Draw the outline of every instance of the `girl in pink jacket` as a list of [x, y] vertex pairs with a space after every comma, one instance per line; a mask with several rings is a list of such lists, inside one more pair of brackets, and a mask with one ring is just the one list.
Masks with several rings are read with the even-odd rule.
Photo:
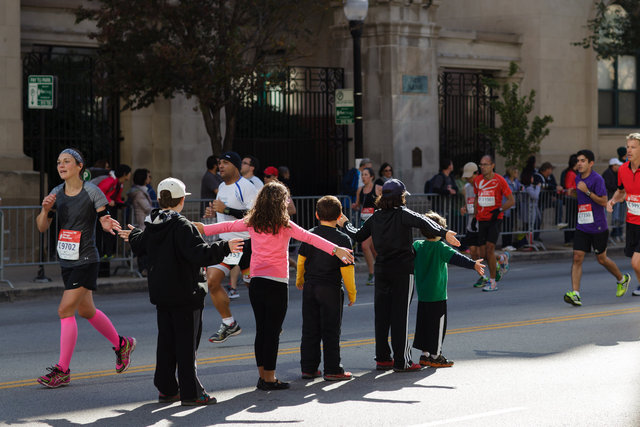
[[276, 379], [275, 372], [280, 332], [285, 317], [288, 303], [288, 283], [289, 279], [288, 254], [289, 238], [294, 238], [314, 246], [330, 254], [337, 255], [345, 264], [353, 262], [353, 256], [350, 249], [339, 247], [315, 234], [310, 233], [291, 221], [287, 212], [287, 204], [290, 196], [287, 188], [279, 182], [275, 181], [265, 185], [259, 192], [254, 206], [242, 220], [204, 225], [204, 234], [211, 235], [225, 232], [248, 231], [251, 238], [252, 251], [250, 265], [251, 282], [249, 288], [249, 295], [256, 323], [256, 335], [254, 345], [254, 351], [260, 377], [256, 388], [267, 391], [285, 389], [289, 388], [289, 384]]

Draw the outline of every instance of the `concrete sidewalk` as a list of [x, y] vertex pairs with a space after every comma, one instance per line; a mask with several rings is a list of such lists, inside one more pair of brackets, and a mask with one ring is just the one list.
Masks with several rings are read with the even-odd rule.
[[[62, 295], [63, 286], [59, 265], [45, 265], [45, 275], [51, 278], [51, 282], [39, 283], [34, 281], [38, 271], [38, 266], [20, 267], [6, 267], [4, 273], [4, 279], [10, 281], [14, 288], [11, 288], [7, 282], [0, 283], [0, 302], [9, 302], [20, 299], [26, 299], [54, 295]], [[542, 263], [548, 260], [566, 259], [570, 264], [572, 256], [572, 247], [563, 245], [563, 231], [551, 231], [541, 234], [545, 250], [524, 249], [512, 252], [511, 262], [515, 264], [523, 262], [538, 262]], [[98, 289], [95, 293], [102, 294], [132, 292], [146, 292], [147, 288], [146, 278], [133, 277], [123, 265], [115, 276], [98, 278]], [[615, 255], [623, 255], [624, 243], [609, 244], [608, 253]], [[355, 267], [358, 273], [366, 273], [366, 265], [360, 257]], [[112, 263], [111, 269], [112, 273], [118, 265], [117, 263]], [[295, 276], [295, 271], [290, 269], [290, 276]], [[502, 241], [498, 241], [499, 248]]]

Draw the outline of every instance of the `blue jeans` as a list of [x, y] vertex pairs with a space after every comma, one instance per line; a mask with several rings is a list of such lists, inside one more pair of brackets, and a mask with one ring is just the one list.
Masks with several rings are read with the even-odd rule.
[[622, 235], [626, 214], [626, 202], [622, 202], [614, 205], [613, 207], [612, 220], [612, 224], [611, 237], [621, 237]]

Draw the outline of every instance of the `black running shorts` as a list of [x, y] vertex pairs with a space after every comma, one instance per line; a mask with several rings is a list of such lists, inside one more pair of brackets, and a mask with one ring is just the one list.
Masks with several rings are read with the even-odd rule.
[[627, 222], [626, 225], [626, 238], [625, 255], [628, 257], [632, 257], [635, 252], [640, 253], [640, 225], [634, 224]]
[[91, 263], [69, 268], [65, 267], [61, 267], [61, 272], [65, 288], [65, 290], [70, 290], [82, 287], [93, 291], [97, 290], [97, 280], [100, 263]]
[[495, 244], [497, 243], [500, 233], [502, 220], [496, 220], [494, 221], [478, 221], [478, 246], [482, 246], [489, 242]]
[[582, 251], [587, 253], [591, 252], [592, 246], [596, 255], [606, 252], [609, 234], [609, 230], [606, 230], [599, 233], [588, 233], [580, 230], [576, 230], [574, 235], [573, 246], [573, 250]]

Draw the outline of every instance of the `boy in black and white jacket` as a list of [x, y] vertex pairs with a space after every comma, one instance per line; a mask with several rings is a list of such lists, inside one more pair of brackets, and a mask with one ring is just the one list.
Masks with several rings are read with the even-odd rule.
[[[119, 236], [128, 239], [135, 255], [148, 255], [148, 282], [150, 301], [157, 309], [158, 339], [154, 383], [160, 393], [159, 402], [170, 402], [181, 400], [183, 406], [196, 406], [216, 403], [216, 399], [207, 394], [197, 377], [196, 366], [196, 352], [200, 341], [206, 282], [201, 272], [203, 266], [217, 264], [231, 252], [240, 252], [242, 245], [242, 239], [215, 242], [211, 246], [204, 241], [195, 225], [180, 214], [187, 194], [184, 183], [174, 178], [168, 178], [159, 183], [158, 190], [160, 209], [154, 209], [145, 220], [146, 228], [142, 231], [129, 225], [130, 230], [122, 231]], [[176, 366], [179, 377], [176, 382]]]

